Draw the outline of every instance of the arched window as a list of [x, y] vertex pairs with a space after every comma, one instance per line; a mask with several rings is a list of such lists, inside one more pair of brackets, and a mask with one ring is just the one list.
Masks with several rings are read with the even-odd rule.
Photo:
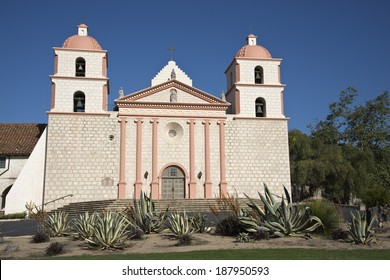
[[260, 97], [256, 99], [255, 104], [255, 109], [256, 117], [266, 117], [266, 104], [265, 99], [264, 99]]
[[85, 112], [85, 94], [83, 92], [79, 91], [78, 91], [74, 94], [73, 103], [73, 111], [76, 112]]
[[85, 59], [81, 57], [80, 57], [76, 59], [75, 66], [75, 75], [78, 77], [85, 77], [86, 65]]
[[263, 68], [260, 66], [256, 66], [254, 70], [255, 82], [255, 84], [263, 84], [264, 82], [263, 72]]

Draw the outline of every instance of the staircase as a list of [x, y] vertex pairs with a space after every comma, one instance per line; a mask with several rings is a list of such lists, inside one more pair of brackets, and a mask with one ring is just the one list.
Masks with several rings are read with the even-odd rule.
[[[216, 209], [219, 211], [225, 211], [230, 210], [222, 205], [221, 199], [163, 199], [161, 200], [153, 200], [156, 210], [165, 211], [168, 207], [171, 212], [179, 211], [194, 212], [211, 212], [210, 208]], [[92, 201], [72, 203], [69, 204], [51, 211], [54, 212], [62, 211], [68, 213], [69, 218], [77, 217], [81, 214], [87, 212], [91, 213], [95, 212], [114, 211], [123, 211], [127, 208], [134, 205], [134, 201], [131, 199], [125, 199], [123, 200], [110, 200]], [[241, 208], [249, 208], [246, 204], [247, 200], [243, 198], [238, 198], [237, 201]], [[254, 200], [259, 203], [261, 202]]]

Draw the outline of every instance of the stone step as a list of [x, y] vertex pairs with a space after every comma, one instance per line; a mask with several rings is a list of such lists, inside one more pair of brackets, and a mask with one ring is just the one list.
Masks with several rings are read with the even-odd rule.
[[[168, 209], [171, 211], [200, 212], [225, 211], [232, 210], [228, 208], [226, 200], [218, 199], [166, 199], [162, 200], [154, 200], [155, 209], [161, 211]], [[64, 206], [52, 211], [53, 212], [63, 211], [68, 213], [69, 217], [76, 217], [87, 212], [91, 213], [95, 212], [114, 211], [124, 211], [130, 207], [134, 207], [134, 201], [131, 199], [127, 199], [123, 200], [110, 200], [92, 201], [73, 203]], [[240, 208], [249, 208], [246, 204], [247, 200], [239, 197], [234, 203], [238, 203]]]

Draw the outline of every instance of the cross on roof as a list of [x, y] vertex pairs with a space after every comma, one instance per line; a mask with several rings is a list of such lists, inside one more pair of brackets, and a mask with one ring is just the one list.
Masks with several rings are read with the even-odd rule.
[[170, 59], [172, 62], [173, 58], [173, 51], [176, 50], [173, 46], [172, 43], [171, 45], [168, 49], [170, 52]]

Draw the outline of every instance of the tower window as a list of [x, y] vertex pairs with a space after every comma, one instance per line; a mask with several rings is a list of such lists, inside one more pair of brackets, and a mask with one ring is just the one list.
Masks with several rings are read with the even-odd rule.
[[262, 84], [264, 83], [263, 74], [263, 68], [260, 66], [256, 66], [254, 70], [255, 82], [255, 84]]
[[259, 97], [259, 98], [256, 99], [255, 104], [255, 109], [256, 117], [266, 117], [266, 104], [265, 99]]
[[85, 94], [83, 92], [79, 91], [78, 91], [74, 94], [73, 103], [73, 111], [76, 112], [85, 112]]
[[86, 65], [85, 59], [81, 57], [80, 57], [76, 59], [75, 66], [75, 75], [78, 77], [85, 77]]

